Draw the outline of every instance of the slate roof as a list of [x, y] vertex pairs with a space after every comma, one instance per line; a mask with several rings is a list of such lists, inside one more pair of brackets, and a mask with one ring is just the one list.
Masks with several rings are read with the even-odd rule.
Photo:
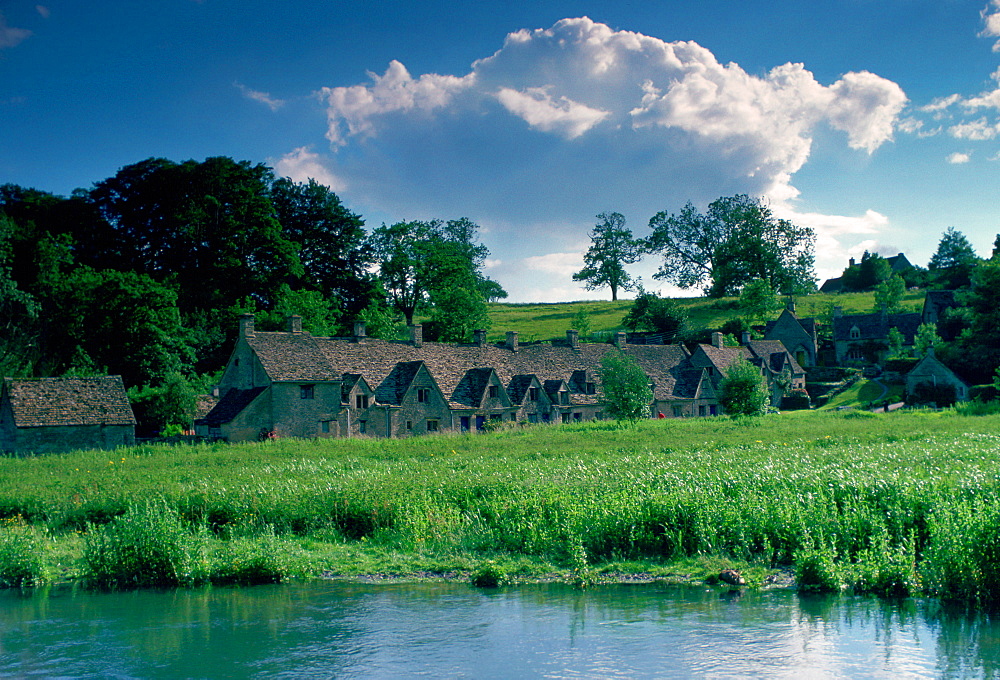
[[313, 381], [340, 380], [341, 374], [335, 371], [318, 345], [316, 339], [308, 333], [259, 332], [245, 338], [253, 349], [263, 367], [272, 381]]
[[73, 426], [90, 425], [115, 425], [134, 426], [136, 422], [122, 380], [119, 376], [29, 379], [5, 379], [3, 391], [10, 401], [14, 422], [17, 427]]
[[229, 422], [254, 401], [267, 387], [263, 386], [244, 390], [234, 388], [227, 391], [204, 418], [199, 420], [197, 424], [203, 424], [207, 426], [216, 426]]
[[401, 405], [406, 393], [423, 364], [420, 360], [396, 363], [390, 373], [379, 385], [375, 392], [376, 401], [384, 404]]
[[[889, 314], [874, 313], [859, 315], [847, 315], [833, 318], [833, 341], [846, 341], [883, 340], [887, 338], [889, 330], [895, 327], [902, 333], [905, 339], [905, 344], [913, 344], [917, 330], [922, 320], [922, 315], [917, 313]], [[851, 338], [851, 329], [856, 326], [860, 337]]]
[[493, 368], [479, 367], [468, 370], [459, 382], [451, 396], [451, 401], [466, 407], [477, 408], [481, 405], [486, 388], [490, 383], [490, 379], [493, 373]]
[[517, 375], [512, 377], [506, 388], [509, 397], [512, 403], [519, 406], [523, 404], [525, 396], [533, 383], [538, 379], [533, 373], [528, 375]]

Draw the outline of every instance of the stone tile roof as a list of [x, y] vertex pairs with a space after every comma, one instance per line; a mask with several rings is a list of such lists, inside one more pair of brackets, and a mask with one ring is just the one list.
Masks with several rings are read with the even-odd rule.
[[311, 381], [340, 380], [340, 374], [335, 372], [313, 336], [308, 333], [258, 332], [245, 338], [256, 354], [263, 367], [272, 381]]
[[[905, 339], [905, 344], [913, 344], [917, 330], [922, 320], [922, 315], [918, 313], [886, 314], [873, 313], [858, 315], [847, 315], [833, 318], [833, 340], [838, 341], [847, 341], [882, 340], [887, 339], [890, 328], [897, 328], [903, 335]], [[855, 326], [859, 329], [859, 337], [851, 338], [851, 331]]]
[[513, 405], [523, 405], [528, 390], [537, 379], [537, 376], [533, 374], [527, 375], [517, 375], [512, 377], [507, 385], [506, 390]]
[[467, 370], [451, 395], [451, 401], [467, 408], [477, 408], [481, 405], [486, 388], [490, 383], [490, 379], [493, 374], [493, 368], [479, 367]]
[[804, 370], [787, 350], [783, 343], [777, 340], [754, 340], [749, 342], [747, 346], [753, 355], [763, 361], [773, 372], [781, 372], [787, 365], [793, 373], [804, 373]]
[[29, 379], [5, 379], [3, 393], [9, 397], [15, 425], [22, 427], [101, 425], [115, 425], [134, 426], [136, 422], [122, 380], [120, 376]]
[[406, 393], [412, 384], [415, 377], [423, 365], [423, 361], [416, 361], [400, 362], [394, 365], [388, 376], [380, 383], [375, 392], [376, 401], [383, 404], [401, 405]]
[[199, 420], [197, 424], [203, 424], [209, 426], [216, 426], [229, 422], [254, 401], [267, 387], [263, 386], [244, 390], [234, 388], [227, 391], [204, 418]]

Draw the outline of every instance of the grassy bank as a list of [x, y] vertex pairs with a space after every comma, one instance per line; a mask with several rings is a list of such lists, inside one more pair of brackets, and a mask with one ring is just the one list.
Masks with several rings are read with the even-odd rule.
[[648, 421], [631, 428], [605, 422], [524, 429], [477, 436], [458, 435], [396, 440], [278, 441], [250, 445], [154, 447], [0, 461], [0, 579], [10, 584], [83, 576], [103, 586], [268, 581], [295, 575], [454, 574], [477, 576], [484, 582], [555, 575], [588, 581], [604, 574], [706, 575], [724, 566], [750, 567], [751, 583], [775, 567], [796, 566], [801, 585], [818, 589], [847, 587], [884, 594], [923, 593], [967, 601], [994, 602], [1000, 595], [1000, 416], [967, 417], [946, 413], [795, 413], [742, 424], [726, 419]]

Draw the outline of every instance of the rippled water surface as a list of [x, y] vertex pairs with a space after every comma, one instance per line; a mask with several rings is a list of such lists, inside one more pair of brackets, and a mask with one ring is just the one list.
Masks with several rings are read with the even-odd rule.
[[449, 678], [747, 678], [843, 678], [1000, 677], [1000, 625], [995, 617], [948, 609], [930, 601], [910, 600], [893, 603], [854, 597], [805, 597], [786, 591], [732, 593], [715, 589], [637, 585], [607, 586], [582, 591], [556, 583], [483, 592], [462, 584], [419, 584], [367, 585], [330, 582], [311, 582], [291, 585], [112, 594], [60, 589], [30, 594], [0, 593], [0, 676], [9, 677], [178, 678], [182, 677], [391, 678], [416, 677]]

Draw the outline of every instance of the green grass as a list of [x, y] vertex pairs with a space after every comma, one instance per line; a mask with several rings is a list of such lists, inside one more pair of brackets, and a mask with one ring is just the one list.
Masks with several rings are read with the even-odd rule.
[[993, 601], [992, 560], [1000, 561], [995, 519], [1000, 521], [1000, 415], [966, 417], [947, 411], [883, 414], [804, 412], [739, 422], [724, 418], [644, 421], [632, 428], [605, 422], [527, 428], [484, 435], [441, 435], [402, 440], [286, 440], [244, 445], [155, 446], [0, 461], [0, 519], [30, 539], [24, 550], [40, 557], [18, 573], [87, 578], [111, 586], [220, 582], [253, 583], [303, 575], [417, 574], [492, 575], [519, 580], [559, 576], [583, 584], [632, 570], [678, 579], [709, 576], [720, 565], [757, 571], [756, 582], [770, 569], [798, 563], [807, 581], [885, 594], [922, 592], [968, 601]]
[[[503, 341], [506, 331], [513, 330], [519, 331], [519, 342], [544, 341], [565, 337], [565, 331], [571, 328], [573, 316], [583, 309], [589, 314], [592, 333], [599, 334], [622, 330], [621, 323], [632, 304], [631, 300], [613, 301], [584, 301], [561, 303], [496, 303], [489, 306], [492, 325], [490, 340]], [[874, 306], [874, 294], [870, 293], [816, 294], [796, 298], [797, 316], [828, 318], [834, 305], [841, 306], [844, 314], [872, 313]], [[689, 328], [717, 328], [730, 319], [740, 315], [738, 298], [711, 299], [700, 297], [676, 299], [689, 314]], [[923, 291], [907, 291], [902, 303], [907, 311], [920, 311], [924, 295]]]

